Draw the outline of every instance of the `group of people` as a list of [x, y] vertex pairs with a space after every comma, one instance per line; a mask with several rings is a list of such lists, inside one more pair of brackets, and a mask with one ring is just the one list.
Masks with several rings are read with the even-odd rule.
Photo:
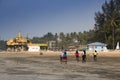
[[[82, 61], [83, 63], [86, 62], [86, 51], [84, 49], [82, 52]], [[79, 54], [78, 49], [75, 53], [76, 59], [78, 63], [79, 61]]]
[[[67, 54], [65, 50], [61, 53], [60, 57], [60, 61], [61, 63], [64, 62], [67, 64]], [[81, 58], [82, 56], [82, 63], [86, 62], [86, 51], [84, 49], [82, 52]], [[80, 55], [78, 51], [77, 49], [75, 53], [76, 61], [79, 62], [79, 59]], [[97, 61], [97, 56], [98, 54], [96, 50], [93, 52], [93, 60], [96, 61]]]

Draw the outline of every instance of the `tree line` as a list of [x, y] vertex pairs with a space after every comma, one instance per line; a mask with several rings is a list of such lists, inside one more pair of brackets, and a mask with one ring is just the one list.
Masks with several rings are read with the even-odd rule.
[[64, 48], [68, 48], [66, 47], [72, 46], [85, 45], [92, 41], [93, 41], [92, 38], [94, 34], [94, 30], [90, 30], [88, 31], [80, 32], [76, 32], [66, 33], [66, 34], [62, 32], [58, 33], [60, 34], [57, 33], [53, 34], [50, 32], [49, 32], [42, 37], [34, 37], [30, 40], [34, 43], [49, 43], [51, 41], [55, 41], [55, 46], [53, 47], [57, 47], [62, 48], [63, 47]]

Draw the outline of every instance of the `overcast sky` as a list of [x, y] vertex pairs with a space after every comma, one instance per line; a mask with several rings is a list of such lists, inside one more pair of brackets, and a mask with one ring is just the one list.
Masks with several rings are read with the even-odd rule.
[[49, 32], [56, 33], [65, 32], [63, 33], [74, 32], [80, 32], [87, 31], [94, 28], [94, 26], [95, 20], [94, 22], [95, 12], [101, 11], [101, 5], [106, 1], [104, 0], [0, 0], [0, 38], [6, 40], [10, 38], [13, 38], [17, 36], [18, 32], [21, 32], [24, 38], [27, 34], [28, 32], [31, 39], [33, 36], [37, 36], [40, 37], [44, 35]]

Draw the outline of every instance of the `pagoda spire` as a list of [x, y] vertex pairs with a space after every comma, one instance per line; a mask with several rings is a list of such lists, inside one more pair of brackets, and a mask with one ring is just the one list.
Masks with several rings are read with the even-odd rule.
[[22, 34], [19, 32], [17, 37], [20, 38], [22, 38]]

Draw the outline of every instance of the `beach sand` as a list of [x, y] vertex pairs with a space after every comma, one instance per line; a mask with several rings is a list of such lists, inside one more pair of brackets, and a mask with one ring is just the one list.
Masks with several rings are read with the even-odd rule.
[[76, 60], [74, 54], [75, 50], [74, 52], [67, 52], [68, 58], [68, 62], [66, 65], [65, 63], [61, 64], [59, 60], [59, 56], [61, 52], [43, 51], [43, 55], [40, 55], [40, 53], [36, 53], [22, 52], [0, 52], [0, 80], [119, 80], [120, 76], [120, 51], [99, 52], [98, 53], [98, 58], [97, 62], [94, 62], [92, 57], [92, 53], [88, 52], [90, 53], [87, 52], [87, 61], [86, 63], [82, 63], [81, 60], [81, 56], [80, 55], [80, 60], [78, 63]]

